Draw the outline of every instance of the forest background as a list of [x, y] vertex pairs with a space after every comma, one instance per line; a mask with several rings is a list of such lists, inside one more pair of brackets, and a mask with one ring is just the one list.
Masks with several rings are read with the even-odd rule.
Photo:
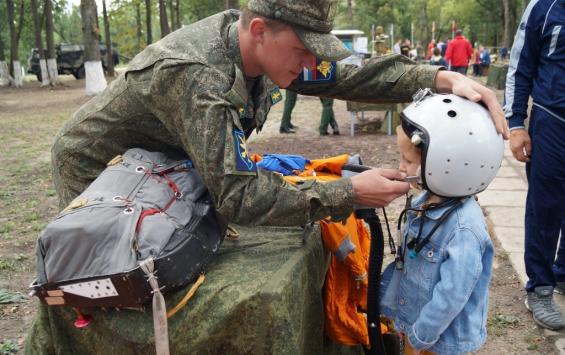
[[[172, 31], [228, 8], [244, 7], [247, 1], [226, 0], [113, 0], [72, 0], [0, 0], [0, 61], [9, 62], [19, 60], [25, 68], [27, 60], [37, 40], [46, 48], [53, 43], [83, 44], [83, 21], [81, 17], [81, 7], [97, 7], [96, 13], [101, 43], [105, 43], [104, 22], [106, 18], [112, 45], [119, 50], [122, 62], [126, 62], [147, 46]], [[528, 0], [340, 0], [334, 29], [360, 29], [370, 36], [372, 26], [383, 26], [385, 33], [390, 33], [390, 27], [394, 26], [394, 41], [405, 38], [411, 39], [425, 47], [433, 37], [445, 40], [451, 37], [453, 28], [462, 29], [471, 43], [479, 43], [490, 48], [511, 47], [516, 28]], [[41, 32], [36, 39], [36, 32]]]

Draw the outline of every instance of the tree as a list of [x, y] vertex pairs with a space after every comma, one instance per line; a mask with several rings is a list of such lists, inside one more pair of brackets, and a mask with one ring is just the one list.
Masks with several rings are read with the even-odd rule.
[[95, 0], [82, 0], [80, 5], [83, 24], [84, 52], [84, 65], [86, 77], [86, 91], [87, 95], [96, 95], [105, 89], [107, 84], [105, 79], [100, 56], [99, 40], [100, 34], [97, 19], [97, 9]]
[[32, 13], [34, 36], [34, 44], [37, 49], [38, 54], [41, 73], [38, 75], [38, 79], [41, 83], [41, 86], [47, 86], [50, 84], [48, 71], [47, 70], [47, 64], [44, 51], [44, 47], [41, 38], [41, 26], [39, 17], [38, 12], [37, 0], [31, 0], [30, 4]]
[[152, 42], [152, 31], [151, 12], [151, 0], [145, 0], [146, 10], [146, 25], [147, 39], [146, 41], [147, 45], [151, 44]]
[[502, 45], [507, 48], [511, 48], [514, 36], [516, 29], [516, 23], [517, 19], [516, 14], [517, 7], [515, 1], [511, 0], [503, 0], [504, 20], [504, 32]]
[[113, 76], [115, 75], [114, 70], [113, 53], [111, 39], [110, 30], [110, 26], [107, 13], [106, 4], [106, 0], [102, 0], [103, 10], [103, 17], [105, 34], [106, 52], [106, 58], [107, 69], [108, 75]]
[[165, 37], [166, 35], [170, 33], [170, 29], [167, 18], [166, 4], [165, 0], [159, 0], [159, 12], [160, 22], [161, 38]]
[[19, 42], [24, 22], [24, 12], [25, 8], [24, 4], [24, 0], [20, 0], [20, 6], [19, 19], [16, 27], [15, 14], [15, 5], [14, 0], [6, 0], [8, 19], [10, 38], [10, 72], [13, 77], [12, 85], [19, 87], [23, 85], [23, 79], [21, 71], [21, 65], [19, 61]]
[[47, 64], [50, 80], [51, 85], [55, 85], [59, 84], [57, 63], [56, 58], [54, 39], [53, 11], [53, 8], [51, 0], [45, 0], [44, 5], [44, 9], [46, 24], [46, 28], [47, 56]]
[[224, 0], [224, 7], [226, 10], [229, 9], [239, 9], [239, 0]]
[[[9, 76], [9, 71], [7, 65], [5, 61], [5, 47], [3, 37], [3, 30], [2, 26], [3, 22], [0, 20], [0, 87], [7, 86], [10, 82], [8, 78]], [[1, 3], [0, 6], [0, 19], [4, 18], [3, 8]]]
[[142, 41], [142, 33], [141, 12], [141, 5], [139, 1], [135, 1], [134, 4], [135, 8], [135, 12], [136, 28], [137, 28], [136, 35], [136, 52], [140, 52], [141, 51]]

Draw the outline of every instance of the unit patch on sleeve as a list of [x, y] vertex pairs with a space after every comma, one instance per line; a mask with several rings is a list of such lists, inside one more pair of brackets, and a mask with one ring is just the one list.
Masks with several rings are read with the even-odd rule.
[[276, 87], [270, 91], [271, 102], [272, 104], [273, 105], [281, 101], [282, 99], [282, 94], [279, 88], [280, 87]]
[[237, 171], [244, 172], [257, 172], [256, 164], [250, 159], [250, 155], [247, 148], [246, 143], [245, 135], [243, 131], [237, 129], [233, 129], [233, 135], [235, 147], [235, 166]]
[[332, 61], [333, 62], [325, 61], [317, 58], [312, 61], [311, 65], [303, 68], [303, 73], [299, 75], [299, 81], [305, 83], [334, 83], [336, 80], [336, 62]]

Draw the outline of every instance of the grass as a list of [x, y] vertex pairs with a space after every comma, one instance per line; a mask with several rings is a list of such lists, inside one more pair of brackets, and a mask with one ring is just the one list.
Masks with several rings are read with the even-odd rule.
[[0, 355], [8, 355], [17, 353], [20, 350], [17, 344], [14, 340], [7, 340], [0, 343]]
[[507, 315], [499, 313], [489, 318], [487, 324], [487, 330], [489, 335], [497, 336], [501, 336], [505, 335], [508, 329], [517, 327], [519, 324], [519, 319], [515, 316], [511, 315]]

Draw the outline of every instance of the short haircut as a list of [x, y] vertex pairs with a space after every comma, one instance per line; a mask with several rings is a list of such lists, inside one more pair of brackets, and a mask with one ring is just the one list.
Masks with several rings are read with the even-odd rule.
[[454, 33], [457, 35], [462, 35], [463, 31], [460, 29], [459, 29]]
[[265, 22], [268, 28], [275, 32], [275, 33], [283, 30], [289, 25], [282, 21], [277, 20], [266, 17], [256, 13], [250, 10], [245, 6], [241, 11], [240, 18], [243, 28], [248, 29], [251, 21], [256, 18], [262, 18]]
[[433, 50], [433, 54], [437, 56], [438, 54], [439, 56], [441, 52], [439, 48], [435, 47]]

